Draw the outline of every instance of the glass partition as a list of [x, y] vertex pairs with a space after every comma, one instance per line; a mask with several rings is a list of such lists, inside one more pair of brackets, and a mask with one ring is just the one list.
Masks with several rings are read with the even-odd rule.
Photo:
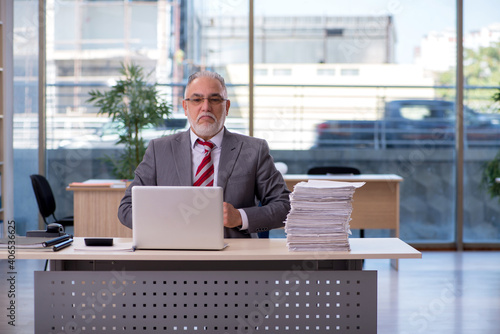
[[[62, 215], [71, 215], [73, 208], [73, 197], [64, 190], [69, 183], [89, 179], [102, 178], [107, 179], [116, 177], [103, 158], [107, 156], [116, 157], [123, 146], [117, 144], [119, 126], [106, 115], [98, 115], [98, 108], [88, 102], [90, 90], [106, 91], [119, 80], [122, 64], [136, 64], [143, 68], [149, 83], [157, 83], [162, 95], [172, 107], [172, 115], [163, 125], [142, 130], [145, 141], [187, 129], [187, 121], [182, 108], [182, 100], [187, 77], [194, 71], [205, 69], [217, 71], [226, 78], [232, 103], [227, 125], [230, 129], [248, 134], [248, 1], [242, 1], [110, 1], [48, 1], [47, 2], [47, 109], [47, 175], [53, 187], [61, 191], [57, 196], [57, 206]], [[244, 72], [232, 73], [226, 69], [234, 64], [246, 66]], [[230, 44], [224, 42], [229, 33], [237, 38], [237, 42]], [[229, 32], [227, 28], [228, 20], [237, 22], [238, 26]], [[209, 30], [212, 21], [222, 22], [222, 26]]]
[[[499, 93], [500, 77], [500, 18], [494, 13], [500, 10], [499, 2], [482, 0], [478, 1], [464, 0], [464, 79], [465, 83], [464, 102], [470, 109], [465, 115], [466, 139], [466, 149], [464, 157], [464, 243], [500, 243], [500, 178], [497, 185], [495, 178], [500, 176], [499, 168], [500, 136], [500, 95], [494, 96]], [[496, 195], [491, 198], [490, 191]]]
[[[401, 238], [409, 242], [428, 243], [455, 242], [455, 137], [456, 9], [454, 0], [424, 1], [359, 0], [355, 5], [337, 0], [312, 0], [305, 6], [302, 0], [254, 0], [254, 84], [253, 135], [268, 140], [275, 160], [288, 164], [288, 173], [301, 174], [316, 166], [337, 165], [357, 167], [363, 172], [402, 175], [400, 212]], [[101, 157], [118, 152], [116, 127], [108, 117], [98, 116], [96, 108], [87, 102], [90, 89], [108, 90], [118, 79], [121, 63], [133, 62], [142, 66], [172, 105], [172, 118], [166, 128], [148, 129], [148, 139], [186, 129], [187, 125], [181, 105], [187, 75], [199, 69], [215, 70], [226, 78], [231, 104], [227, 128], [245, 134], [249, 133], [249, 10], [249, 0], [115, 1], [47, 1], [47, 174], [54, 187], [60, 190], [56, 198], [60, 215], [72, 214], [72, 197], [64, 189], [69, 182], [114, 177]], [[465, 79], [465, 160], [464, 237], [467, 242], [498, 241], [498, 199], [490, 199], [480, 184], [483, 167], [498, 151], [499, 141], [497, 127], [498, 104], [491, 99], [500, 82], [494, 56], [499, 42], [495, 2], [487, 0], [472, 3], [466, 0], [464, 14]], [[37, 115], [30, 106], [17, 116], [15, 144], [36, 149], [36, 144], [26, 139], [37, 137]], [[29, 93], [22, 103], [36, 106], [32, 80], [36, 65], [26, 62], [17, 69], [31, 79], [18, 88]], [[388, 236], [388, 231], [367, 231], [366, 236]]]
[[38, 230], [38, 208], [29, 176], [38, 173], [38, 78], [38, 39], [39, 35], [38, 12], [38, 0], [32, 0], [28, 1], [14, 1], [14, 31], [13, 35], [14, 63], [14, 111], [13, 124], [14, 166], [14, 216], [16, 223], [16, 232], [20, 235], [24, 235], [27, 230]]
[[[275, 157], [288, 164], [290, 173], [306, 173], [310, 167], [330, 165], [351, 166], [358, 168], [362, 173], [395, 174], [402, 176], [400, 212], [401, 238], [410, 242], [452, 242], [454, 238], [455, 207], [454, 148], [454, 83], [452, 79], [443, 89], [439, 73], [455, 69], [456, 33], [448, 29], [455, 26], [455, 1], [357, 1], [356, 5], [343, 1], [312, 1], [302, 7], [298, 1], [270, 1], [255, 0], [255, 135], [266, 138], [275, 152]], [[444, 34], [449, 41], [441, 53], [435, 49], [434, 38]], [[366, 231], [366, 236], [387, 235], [385, 231]]]

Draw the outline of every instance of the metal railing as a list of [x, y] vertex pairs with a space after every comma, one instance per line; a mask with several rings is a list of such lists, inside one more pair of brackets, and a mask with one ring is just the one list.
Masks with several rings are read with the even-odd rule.
[[[385, 149], [402, 145], [423, 144], [428, 143], [402, 139], [398, 134], [409, 136], [410, 130], [406, 131], [396, 128], [387, 128], [387, 121], [384, 117], [384, 106], [387, 101], [410, 99], [439, 99], [443, 96], [452, 102], [454, 94], [454, 87], [436, 86], [399, 86], [279, 85], [254, 85], [254, 136], [266, 139], [272, 149], [305, 150], [315, 147], [363, 147], [377, 149]], [[98, 143], [100, 147], [106, 146], [113, 147], [114, 143], [99, 136], [99, 132], [110, 120], [106, 116], [97, 116], [98, 109], [85, 101], [89, 98], [88, 91], [92, 89], [105, 90], [109, 87], [101, 83], [69, 84], [48, 84], [47, 109], [47, 148], [52, 149], [63, 147], [77, 147], [85, 142]], [[227, 85], [231, 103], [227, 126], [231, 129], [245, 134], [249, 134], [248, 85]], [[490, 98], [499, 87], [483, 87], [471, 86], [466, 88], [464, 104], [475, 110], [479, 115], [490, 116], [498, 115], [498, 107]], [[14, 144], [16, 148], [37, 146], [38, 116], [29, 114], [16, 114], [14, 121]], [[165, 84], [158, 87], [172, 106], [173, 115], [183, 118], [182, 97], [179, 92], [184, 92], [185, 84]], [[332, 120], [342, 121], [347, 127], [350, 121], [353, 125], [347, 128], [351, 137], [334, 136], [330, 138], [320, 138], [321, 126]], [[434, 128], [429, 128], [430, 133], [441, 137], [431, 138], [433, 144], [453, 146], [454, 121], [450, 121], [448, 128], [439, 133]], [[486, 146], [500, 146], [500, 142], [495, 137], [498, 127], [484, 128], [476, 135], [485, 135], [489, 132], [493, 139], [474, 143]], [[374, 123], [370, 128], [354, 127], [356, 121], [369, 121]], [[341, 133], [346, 130], [329, 128], [330, 134]], [[158, 136], [163, 134], [159, 131]]]

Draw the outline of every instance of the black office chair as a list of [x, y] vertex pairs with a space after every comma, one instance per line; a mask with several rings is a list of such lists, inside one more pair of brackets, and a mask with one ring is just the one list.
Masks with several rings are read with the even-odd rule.
[[[359, 175], [361, 174], [360, 170], [354, 167], [338, 166], [324, 166], [320, 167], [316, 167], [310, 168], [308, 172], [306, 173], [309, 175], [317, 175], [338, 174], [346, 174]], [[364, 229], [360, 229], [360, 237], [364, 239]]]
[[[60, 224], [65, 227], [67, 226], [71, 226], [74, 224], [74, 220], [73, 216], [65, 217], [59, 220], [55, 217], [56, 204], [51, 187], [47, 180], [44, 176], [35, 174], [30, 176], [34, 192], [37, 202], [40, 214], [42, 217], [46, 225], [50, 223], [56, 223]], [[48, 221], [47, 218], [51, 216], [54, 221]]]
[[317, 175], [338, 174], [345, 174], [360, 175], [361, 173], [359, 169], [353, 167], [337, 166], [323, 166], [321, 167], [314, 167], [309, 169], [307, 173], [309, 175]]

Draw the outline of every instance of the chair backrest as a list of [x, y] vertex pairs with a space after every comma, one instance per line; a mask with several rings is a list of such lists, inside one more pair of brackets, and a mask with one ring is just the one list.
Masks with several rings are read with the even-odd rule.
[[360, 175], [361, 173], [359, 169], [353, 167], [337, 166], [324, 166], [320, 167], [314, 167], [310, 169], [307, 173], [307, 174], [312, 175], [317, 175], [338, 174], [347, 174]]
[[30, 175], [30, 177], [40, 213], [45, 221], [45, 218], [55, 213], [56, 205], [52, 190], [47, 180], [44, 176], [35, 174], [34, 175]]

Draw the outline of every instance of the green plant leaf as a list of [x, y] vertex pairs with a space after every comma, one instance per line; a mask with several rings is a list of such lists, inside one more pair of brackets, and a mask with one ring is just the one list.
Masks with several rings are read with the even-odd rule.
[[117, 130], [119, 134], [118, 144], [124, 144], [124, 152], [118, 159], [107, 156], [106, 161], [111, 164], [115, 177], [128, 179], [132, 178], [136, 167], [141, 162], [147, 146], [141, 135], [142, 129], [148, 126], [157, 126], [171, 115], [171, 107], [162, 97], [158, 91], [156, 83], [152, 84], [147, 82], [148, 76], [144, 75], [143, 68], [133, 63], [126, 65], [122, 63], [120, 71], [123, 77], [113, 86], [108, 90], [103, 92], [94, 89], [89, 92], [90, 98], [86, 101], [99, 108], [98, 114], [110, 117], [112, 122], [118, 122], [119, 126]]

